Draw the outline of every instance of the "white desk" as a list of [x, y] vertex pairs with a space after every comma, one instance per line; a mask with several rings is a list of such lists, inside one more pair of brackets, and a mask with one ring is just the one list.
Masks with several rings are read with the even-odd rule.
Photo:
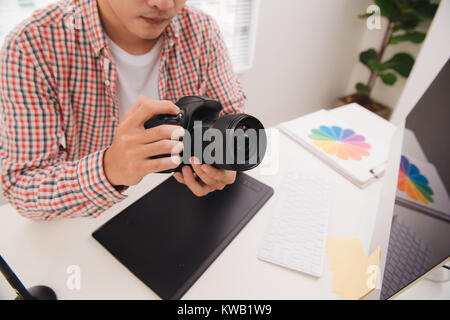
[[[332, 237], [356, 237], [363, 236], [366, 250], [382, 247], [382, 265], [384, 266], [394, 199], [390, 194], [395, 188], [398, 170], [387, 170], [383, 178], [363, 190], [355, 186], [283, 134], [279, 134], [279, 172], [275, 175], [265, 175], [261, 173], [270, 158], [266, 156], [265, 163], [249, 174], [273, 187], [276, 193], [199, 279], [185, 295], [183, 299], [341, 299], [331, 290], [332, 274], [327, 261], [323, 276], [319, 279], [259, 260], [256, 256], [258, 247], [268, 223], [276, 197], [277, 187], [283, 174], [291, 168], [300, 167], [306, 170], [326, 172], [338, 186], [334, 192], [333, 207], [330, 217], [328, 235]], [[158, 299], [157, 295], [141, 282], [91, 237], [91, 233], [122, 210], [165, 179], [167, 175], [154, 174], [147, 176], [138, 186], [128, 189], [129, 198], [111, 208], [96, 219], [71, 219], [48, 223], [32, 221], [22, 217], [9, 205], [0, 206], [0, 252], [27, 287], [43, 283], [53, 288], [60, 299]], [[81, 267], [81, 290], [69, 290], [66, 285], [69, 275], [66, 270], [71, 264]], [[394, 138], [393, 165], [398, 168], [403, 130], [398, 130]], [[0, 299], [12, 299], [14, 294], [5, 281], [0, 278]], [[372, 234], [375, 229], [379, 230], [381, 225], [383, 231]], [[345, 109], [335, 114], [345, 114]]]

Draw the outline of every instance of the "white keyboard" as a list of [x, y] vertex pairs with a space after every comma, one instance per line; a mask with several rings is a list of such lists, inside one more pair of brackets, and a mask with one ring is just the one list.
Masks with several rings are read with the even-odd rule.
[[333, 189], [332, 182], [329, 178], [315, 174], [294, 171], [285, 175], [279, 188], [273, 216], [264, 237], [257, 258], [318, 277], [322, 275], [324, 263], [325, 245]]

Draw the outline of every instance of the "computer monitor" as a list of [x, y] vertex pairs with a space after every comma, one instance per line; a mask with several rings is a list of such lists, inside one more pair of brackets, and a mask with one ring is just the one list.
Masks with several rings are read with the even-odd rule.
[[[429, 275], [431, 271], [441, 270], [443, 274], [442, 280], [450, 279], [450, 269], [444, 264], [450, 261], [450, 216], [443, 214], [431, 214], [426, 210], [422, 210], [418, 207], [412, 207], [398, 201], [395, 205], [384, 272], [380, 299], [390, 299], [423, 277]], [[450, 129], [448, 123], [450, 116], [450, 91], [448, 87], [450, 80], [450, 59], [432, 83], [415, 107], [407, 119], [403, 152], [421, 154], [424, 160], [434, 165], [447, 191], [443, 193], [448, 197], [448, 190], [450, 190], [450, 169], [448, 165], [450, 161]]]

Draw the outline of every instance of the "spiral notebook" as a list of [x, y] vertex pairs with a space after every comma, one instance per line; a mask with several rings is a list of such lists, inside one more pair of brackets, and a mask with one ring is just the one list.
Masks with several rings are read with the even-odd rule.
[[[349, 124], [334, 116], [328, 110], [320, 110], [318, 111], [291, 121], [286, 122], [279, 124], [279, 129], [310, 151], [356, 185], [363, 188], [375, 181], [383, 175], [386, 165], [389, 147], [388, 143], [377, 141], [375, 134], [371, 134], [365, 130], [366, 124], [364, 121], [353, 121]], [[375, 115], [368, 117], [373, 132], [374, 123], [380, 123], [380, 130], [383, 130], [384, 120]], [[362, 107], [355, 104], [355, 111]], [[362, 111], [366, 117], [365, 111]]]

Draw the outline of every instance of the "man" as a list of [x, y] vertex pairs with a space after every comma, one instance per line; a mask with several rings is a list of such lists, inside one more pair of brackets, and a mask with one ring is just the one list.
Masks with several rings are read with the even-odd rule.
[[[0, 155], [2, 169], [1, 182], [3, 194], [22, 215], [37, 219], [52, 220], [57, 218], [83, 216], [96, 217], [112, 205], [126, 198], [122, 190], [139, 183], [146, 174], [178, 167], [180, 158], [149, 159], [149, 157], [169, 153], [174, 150], [181, 151], [182, 143], [173, 138], [181, 127], [166, 125], [146, 130], [143, 125], [146, 120], [157, 114], [176, 114], [180, 111], [173, 102], [185, 95], [202, 95], [221, 101], [225, 113], [241, 112], [246, 98], [238, 80], [233, 73], [224, 41], [216, 24], [206, 15], [184, 4], [186, 0], [73, 0], [68, 3], [60, 2], [37, 12], [10, 33], [3, 44], [0, 66]], [[185, 184], [196, 196], [203, 196], [234, 182], [236, 173], [198, 164], [191, 158], [194, 172], [186, 165], [182, 172], [174, 175], [179, 182]]]

